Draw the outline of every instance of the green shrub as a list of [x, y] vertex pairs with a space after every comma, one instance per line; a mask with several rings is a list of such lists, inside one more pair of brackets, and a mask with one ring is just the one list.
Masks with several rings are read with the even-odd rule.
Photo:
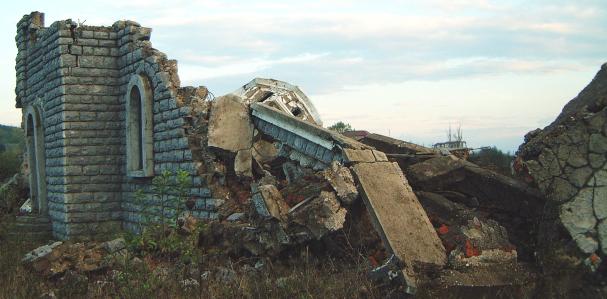
[[515, 157], [509, 153], [511, 152], [504, 152], [495, 147], [487, 147], [489, 148], [484, 148], [477, 152], [474, 152], [470, 155], [468, 160], [482, 167], [495, 171], [504, 175], [511, 176], [511, 164]]
[[4, 181], [11, 177], [19, 171], [22, 161], [22, 154], [20, 150], [15, 149], [12, 149], [0, 152], [0, 181]]

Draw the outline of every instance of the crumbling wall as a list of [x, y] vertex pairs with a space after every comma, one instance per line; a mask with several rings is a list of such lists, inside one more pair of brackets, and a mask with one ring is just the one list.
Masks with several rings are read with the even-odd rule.
[[594, 271], [598, 268], [607, 253], [607, 64], [604, 64], [593, 80], [579, 95], [566, 105], [557, 119], [550, 125], [542, 130], [536, 130], [526, 135], [524, 144], [520, 146], [515, 167], [527, 180], [535, 183], [548, 200], [544, 211], [543, 222], [539, 234], [539, 252], [545, 266], [561, 270], [567, 268], [583, 268]]
[[[211, 190], [208, 185], [210, 177], [206, 175], [212, 157], [208, 157], [204, 138], [194, 136], [204, 136], [208, 119], [207, 89], [203, 87], [180, 87], [176, 61], [167, 59], [165, 54], [153, 48], [150, 42], [151, 29], [130, 21], [118, 21], [112, 27], [119, 37], [120, 55], [118, 59], [120, 74], [120, 93], [124, 95], [128, 92], [127, 87], [132, 76], [142, 75], [150, 81], [153, 94], [153, 167], [155, 176], [166, 170], [174, 173], [178, 170], [187, 171], [191, 179], [190, 200], [194, 201], [193, 215], [200, 218], [214, 218], [217, 205], [221, 203], [222, 199], [213, 199]], [[149, 199], [145, 205], [159, 206], [160, 202], [152, 200], [152, 193], [151, 177], [131, 177], [127, 175], [124, 178], [122, 193], [125, 229], [137, 230], [142, 219], [142, 206], [135, 201], [134, 194], [135, 190], [143, 190]], [[159, 213], [157, 209], [147, 207], [147, 211]], [[121, 105], [126, 105], [124, 96], [120, 100]]]

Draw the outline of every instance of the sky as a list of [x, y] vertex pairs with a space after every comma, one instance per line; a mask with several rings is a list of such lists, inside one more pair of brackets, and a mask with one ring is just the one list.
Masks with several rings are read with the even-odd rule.
[[588, 1], [537, 0], [533, 1], [438, 0], [414, 1], [397, 0], [351, 1], [219, 1], [211, 0], [49, 1], [24, 0], [5, 3], [0, 13], [0, 110], [0, 123], [20, 126], [21, 114], [14, 106], [15, 64], [16, 49], [14, 39], [18, 19], [32, 11], [45, 12], [46, 26], [57, 20], [71, 19], [89, 25], [112, 25], [116, 20], [129, 19], [153, 29], [151, 41], [156, 48], [177, 60], [182, 85], [207, 86], [214, 95], [229, 93], [256, 77], [275, 78], [299, 86], [315, 104], [326, 126], [342, 120], [354, 127], [425, 145], [445, 141], [447, 128], [461, 126], [465, 139], [470, 147], [495, 146], [506, 151], [514, 152], [528, 131], [548, 125], [560, 112], [563, 106], [583, 89], [607, 60], [607, 4], [606, 0]]

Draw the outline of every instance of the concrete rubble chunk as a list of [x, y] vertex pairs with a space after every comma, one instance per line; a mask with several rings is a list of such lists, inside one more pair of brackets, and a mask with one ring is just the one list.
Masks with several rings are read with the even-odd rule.
[[20, 213], [24, 214], [28, 214], [32, 213], [32, 202], [30, 198], [28, 198], [21, 206], [19, 210]]
[[439, 268], [445, 265], [446, 261], [445, 250], [425, 212], [399, 168], [397, 164], [388, 162], [378, 162], [374, 163], [363, 163], [355, 164], [352, 169], [358, 182], [363, 200], [368, 210], [375, 228], [378, 232], [387, 248], [409, 267], [422, 264]]
[[440, 157], [433, 158], [424, 162], [415, 164], [406, 170], [409, 179], [420, 186], [428, 187], [436, 185], [439, 190], [441, 185], [446, 185], [452, 182], [463, 180], [463, 174], [455, 171], [462, 170], [465, 165], [463, 161], [453, 156], [442, 156]]
[[234, 161], [234, 170], [237, 176], [251, 177], [253, 176], [252, 167], [252, 156], [251, 149], [246, 149], [244, 150], [239, 150], [236, 155]]
[[234, 213], [230, 215], [226, 218], [227, 221], [231, 221], [231, 222], [235, 221], [239, 221], [243, 219], [244, 219], [245, 215], [244, 213]]
[[53, 249], [62, 244], [64, 243], [60, 241], [51, 244], [47, 244], [39, 247], [33, 250], [26, 254], [22, 260], [22, 262], [26, 263], [30, 263], [46, 257], [47, 256], [53, 251]]
[[252, 153], [255, 160], [256, 160], [260, 163], [266, 163], [270, 162], [275, 159], [278, 155], [278, 151], [274, 144], [265, 140], [261, 139], [261, 140], [256, 141], [253, 145]]
[[124, 238], [118, 238], [113, 240], [104, 242], [100, 245], [109, 253], [114, 253], [121, 250], [126, 248], [126, 243]]
[[319, 197], [312, 199], [293, 211], [289, 215], [290, 219], [295, 223], [305, 226], [312, 234], [314, 238], [319, 239], [329, 233], [342, 229], [345, 222], [347, 210], [341, 207], [334, 193], [332, 192], [322, 191]]
[[287, 214], [289, 209], [277, 188], [273, 185], [262, 185], [257, 187], [252, 187], [253, 198], [254, 204], [253, 202], [254, 207], [259, 215], [265, 218], [274, 218], [284, 222], [286, 219]]
[[350, 171], [347, 167], [341, 165], [336, 162], [333, 162], [330, 167], [323, 171], [322, 175], [330, 184], [337, 194], [338, 197], [341, 202], [346, 205], [350, 205], [355, 202], [358, 198], [359, 194], [355, 184], [354, 180]]
[[299, 166], [292, 162], [287, 162], [282, 164], [282, 170], [288, 183], [290, 184], [296, 181], [301, 178], [304, 174], [304, 173]]
[[235, 153], [241, 150], [247, 150], [251, 148], [253, 135], [253, 126], [249, 114], [249, 109], [247, 105], [243, 103], [241, 97], [229, 94], [220, 97], [215, 100], [212, 105], [208, 127], [208, 146], [218, 148]]
[[479, 213], [460, 204], [452, 202], [440, 194], [429, 192], [421, 191], [416, 193], [437, 230], [445, 248], [449, 254], [449, 261], [451, 266], [464, 269], [468, 266], [486, 266], [491, 264], [514, 263], [517, 258], [517, 252], [514, 245], [510, 243], [506, 229], [494, 220], [488, 219]]

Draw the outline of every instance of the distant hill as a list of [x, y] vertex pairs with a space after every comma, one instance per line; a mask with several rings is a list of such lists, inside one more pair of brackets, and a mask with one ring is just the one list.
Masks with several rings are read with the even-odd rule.
[[22, 129], [18, 127], [0, 125], [0, 181], [4, 181], [5, 179], [9, 178], [18, 171], [21, 164], [23, 150], [25, 145], [24, 136]]
[[17, 127], [8, 126], [4, 125], [0, 125], [0, 144], [24, 144], [24, 134], [21, 128]]

